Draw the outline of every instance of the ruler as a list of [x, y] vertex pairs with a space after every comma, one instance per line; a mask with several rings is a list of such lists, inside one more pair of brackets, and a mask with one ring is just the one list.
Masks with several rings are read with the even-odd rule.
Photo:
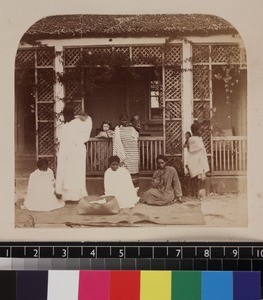
[[253, 243], [241, 242], [222, 243], [224, 242], [209, 243], [197, 242], [195, 243], [167, 242], [65, 242], [0, 242], [0, 270], [5, 262], [10, 261], [10, 270], [42, 270], [46, 269], [51, 270], [117, 270], [198, 270], [203, 271], [207, 270], [216, 271], [261, 271], [261, 286], [263, 295], [263, 242], [255, 242]]

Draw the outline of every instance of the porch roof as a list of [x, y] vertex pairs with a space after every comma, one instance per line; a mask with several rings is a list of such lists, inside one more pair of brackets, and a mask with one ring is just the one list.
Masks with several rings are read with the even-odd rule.
[[22, 38], [25, 41], [29, 40], [74, 38], [89, 37], [173, 37], [180, 37], [188, 35], [203, 36], [225, 34], [237, 34], [236, 29], [229, 23], [223, 19], [213, 15], [197, 14], [158, 14], [152, 15], [148, 14], [142, 15], [88, 15], [65, 15], [49, 16], [38, 21], [29, 28]]

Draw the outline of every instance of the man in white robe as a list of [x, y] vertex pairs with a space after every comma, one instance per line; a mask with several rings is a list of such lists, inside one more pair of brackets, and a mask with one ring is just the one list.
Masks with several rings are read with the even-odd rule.
[[89, 140], [92, 127], [92, 119], [84, 113], [81, 115], [76, 117], [72, 120], [64, 125], [61, 134], [57, 168], [56, 185], [56, 192], [58, 195], [62, 195], [62, 200], [67, 201], [78, 201], [82, 198], [87, 196], [86, 181], [86, 148], [85, 143]]

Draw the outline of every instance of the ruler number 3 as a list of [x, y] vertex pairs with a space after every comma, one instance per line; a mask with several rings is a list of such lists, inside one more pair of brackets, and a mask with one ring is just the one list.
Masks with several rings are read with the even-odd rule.
[[67, 249], [62, 249], [62, 258], [63, 258], [67, 257]]

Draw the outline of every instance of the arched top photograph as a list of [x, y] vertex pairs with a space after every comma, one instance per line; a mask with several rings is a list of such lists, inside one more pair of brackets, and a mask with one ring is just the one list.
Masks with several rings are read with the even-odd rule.
[[[171, 226], [184, 225], [214, 227], [247, 227], [247, 60], [244, 42], [237, 29], [224, 18], [207, 14], [128, 14], [120, 15], [92, 14], [49, 15], [33, 24], [22, 36], [17, 49], [14, 69], [15, 83], [15, 166], [16, 188], [15, 223], [17, 228], [24, 227], [29, 215], [33, 218], [30, 227], [83, 227], [98, 226], [120, 227]], [[45, 170], [40, 166], [44, 159]], [[44, 192], [43, 187], [51, 193]]]

